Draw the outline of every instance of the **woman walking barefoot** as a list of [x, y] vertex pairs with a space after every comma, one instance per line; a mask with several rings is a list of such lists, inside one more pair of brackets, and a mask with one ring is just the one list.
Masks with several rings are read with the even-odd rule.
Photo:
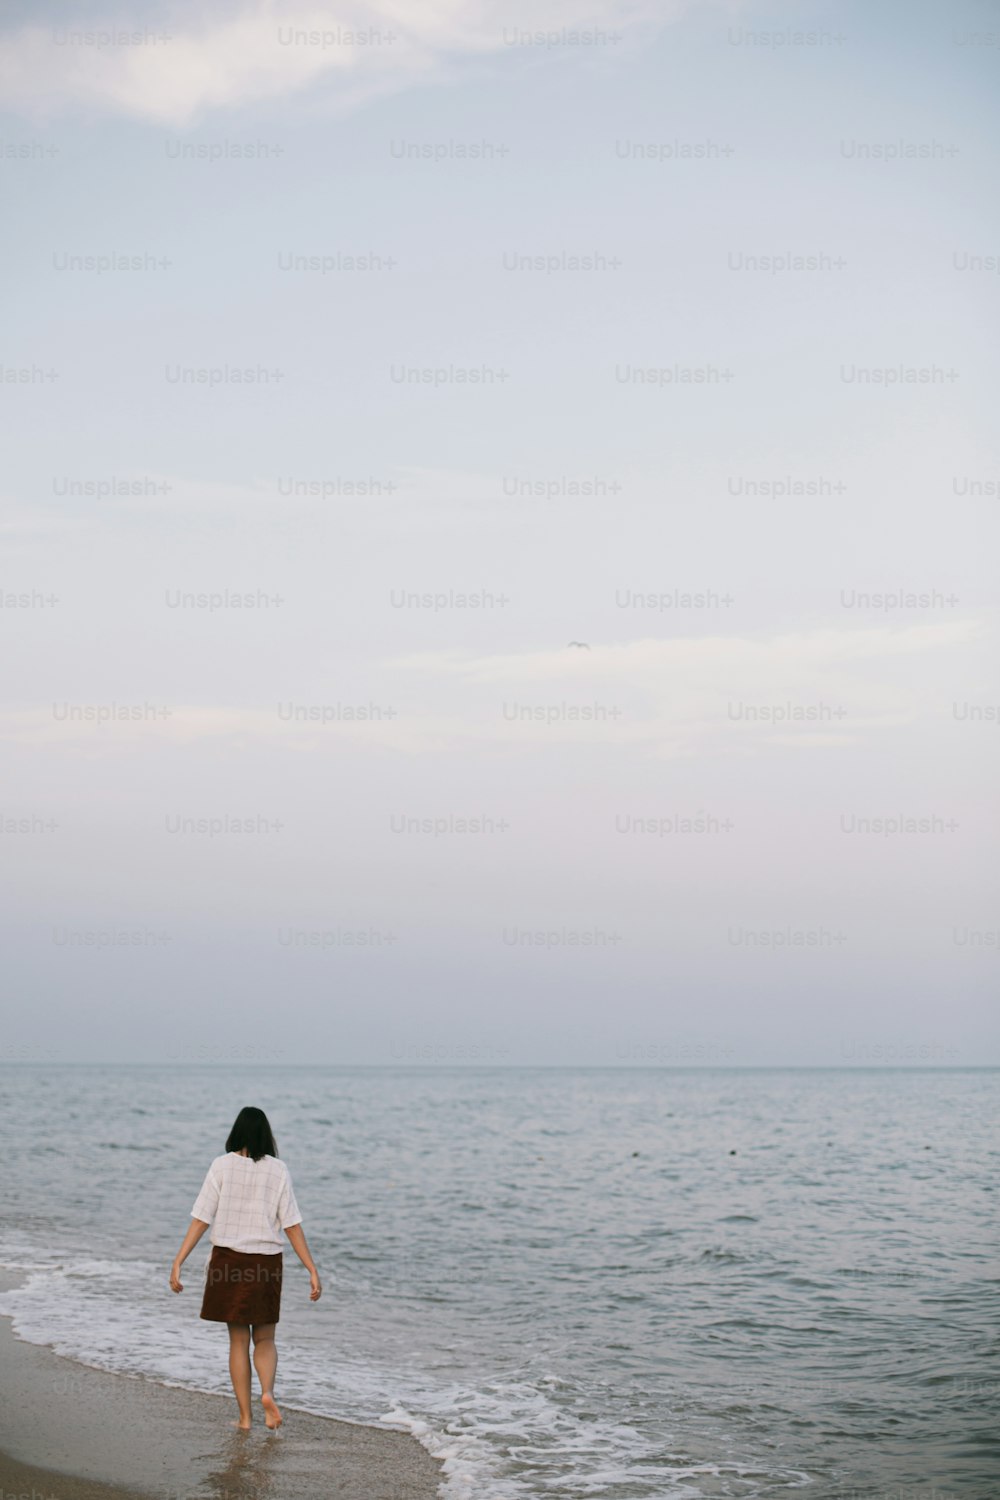
[[179, 1276], [184, 1261], [211, 1224], [213, 1248], [207, 1269], [201, 1319], [228, 1323], [230, 1373], [239, 1411], [238, 1429], [249, 1430], [252, 1423], [250, 1349], [253, 1340], [253, 1361], [259, 1379], [266, 1426], [273, 1431], [283, 1422], [273, 1394], [277, 1357], [274, 1335], [279, 1316], [282, 1275], [282, 1230], [310, 1275], [310, 1300], [317, 1301], [322, 1293], [321, 1283], [304, 1235], [288, 1169], [280, 1159], [267, 1117], [259, 1108], [242, 1108], [226, 1141], [226, 1154], [213, 1160], [191, 1213], [192, 1221], [171, 1269], [170, 1285], [175, 1294], [184, 1290]]

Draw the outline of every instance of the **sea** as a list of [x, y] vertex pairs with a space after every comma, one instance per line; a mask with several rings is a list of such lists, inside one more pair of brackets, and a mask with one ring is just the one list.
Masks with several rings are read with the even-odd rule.
[[198, 1319], [208, 1236], [186, 1262], [182, 1295], [168, 1290], [168, 1273], [205, 1173], [243, 1104], [265, 1108], [290, 1171], [325, 1293], [311, 1305], [306, 1272], [286, 1249], [277, 1392], [287, 1407], [408, 1431], [444, 1462], [442, 1500], [841, 1500], [994, 1500], [1000, 1493], [1000, 1258], [997, 1231], [1000, 1070], [322, 1067], [9, 1065], [0, 1069], [3, 1180], [0, 1264], [26, 1272], [25, 1285], [0, 1297], [19, 1337], [90, 1365], [196, 1390], [228, 1392], [226, 1331]]

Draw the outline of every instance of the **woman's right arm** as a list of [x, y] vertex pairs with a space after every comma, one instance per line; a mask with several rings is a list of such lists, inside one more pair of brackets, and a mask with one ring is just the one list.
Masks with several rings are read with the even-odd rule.
[[193, 1217], [180, 1249], [172, 1265], [169, 1281], [172, 1290], [176, 1293], [180, 1293], [183, 1289], [183, 1285], [180, 1280], [180, 1273], [183, 1263], [209, 1227], [208, 1223]]
[[170, 1287], [178, 1294], [183, 1288], [180, 1279], [180, 1270], [187, 1257], [209, 1227], [215, 1215], [220, 1198], [221, 1184], [213, 1174], [217, 1165], [213, 1162], [207, 1173], [202, 1187], [191, 1211], [191, 1222], [172, 1267], [170, 1277]]
[[292, 1247], [300, 1260], [309, 1272], [311, 1285], [310, 1300], [317, 1301], [323, 1291], [316, 1267], [313, 1261], [301, 1224], [297, 1224], [284, 1229]]

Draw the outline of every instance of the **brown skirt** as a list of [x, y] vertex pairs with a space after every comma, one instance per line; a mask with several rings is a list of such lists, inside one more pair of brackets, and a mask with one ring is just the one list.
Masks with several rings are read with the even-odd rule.
[[283, 1256], [281, 1252], [271, 1254], [238, 1252], [232, 1248], [215, 1245], [206, 1270], [204, 1294], [200, 1317], [206, 1320], [253, 1325], [279, 1322]]

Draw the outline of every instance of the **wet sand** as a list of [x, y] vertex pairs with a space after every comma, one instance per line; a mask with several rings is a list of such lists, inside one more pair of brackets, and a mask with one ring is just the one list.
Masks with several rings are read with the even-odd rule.
[[[441, 1466], [410, 1435], [313, 1416], [283, 1407], [284, 1424], [278, 1434], [267, 1433], [257, 1400], [254, 1431], [244, 1435], [229, 1425], [236, 1416], [235, 1401], [216, 1395], [195, 1393], [93, 1369], [14, 1338], [9, 1317], [0, 1318], [0, 1494], [24, 1500], [121, 1500], [125, 1496], [152, 1496], [159, 1500], [426, 1500], [437, 1500]], [[21, 1276], [4, 1272], [0, 1290], [17, 1285]]]

